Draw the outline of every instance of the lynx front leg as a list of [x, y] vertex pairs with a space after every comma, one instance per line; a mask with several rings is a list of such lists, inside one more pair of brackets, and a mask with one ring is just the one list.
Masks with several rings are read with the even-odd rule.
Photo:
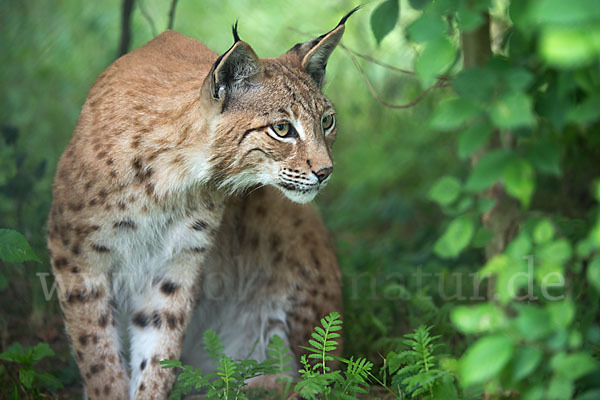
[[59, 299], [63, 312], [67, 332], [70, 337], [77, 362], [85, 384], [85, 389], [88, 399], [128, 399], [128, 377], [120, 353], [120, 346], [111, 304], [111, 294], [108, 276], [85, 271], [92, 270], [81, 263], [72, 261], [64, 257], [55, 257], [53, 261], [54, 272], [59, 284]]
[[194, 302], [198, 267], [189, 261], [167, 269], [168, 273], [161, 277], [153, 280], [152, 285], [135, 299], [133, 311], [131, 318], [131, 366], [130, 399], [166, 399], [170, 392], [176, 376], [174, 369], [162, 369], [158, 361], [166, 359], [178, 359], [180, 355], [182, 342]]

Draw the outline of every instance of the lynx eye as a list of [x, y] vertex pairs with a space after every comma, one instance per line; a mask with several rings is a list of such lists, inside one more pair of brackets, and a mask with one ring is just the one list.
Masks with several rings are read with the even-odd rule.
[[335, 123], [335, 118], [334, 114], [328, 114], [322, 118], [322, 127], [324, 131], [330, 130], [334, 125]]
[[289, 123], [279, 123], [271, 126], [272, 130], [279, 136], [282, 137], [286, 137], [290, 132], [291, 128]]

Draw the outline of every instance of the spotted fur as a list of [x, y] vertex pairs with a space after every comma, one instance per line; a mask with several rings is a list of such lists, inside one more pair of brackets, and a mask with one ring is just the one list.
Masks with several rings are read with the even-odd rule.
[[[343, 34], [345, 18], [336, 28], [314, 40], [296, 46], [277, 59], [259, 59], [249, 45], [240, 39], [234, 28], [235, 44], [220, 57], [201, 43], [168, 30], [144, 46], [118, 59], [101, 74], [87, 97], [72, 138], [59, 163], [53, 191], [53, 202], [48, 222], [48, 242], [66, 327], [89, 399], [166, 399], [176, 375], [160, 368], [159, 360], [179, 358], [189, 321], [195, 319], [186, 341], [186, 355], [202, 357], [197, 348], [202, 328], [212, 326], [231, 327], [232, 331], [222, 332], [229, 352], [249, 351], [253, 340], [261, 339], [255, 358], [264, 358], [264, 344], [273, 333], [281, 334], [298, 356], [300, 344], [321, 316], [340, 307], [340, 277], [330, 236], [311, 207], [293, 203], [308, 203], [329, 180], [333, 168], [331, 149], [337, 130], [335, 124], [324, 126], [323, 121], [335, 111], [321, 92], [326, 61]], [[237, 290], [228, 294], [233, 303], [215, 302], [206, 289], [213, 290], [211, 274], [217, 271], [229, 276], [222, 284], [241, 284]], [[130, 349], [121, 349], [119, 328], [128, 332]], [[248, 331], [236, 329], [236, 321]]]

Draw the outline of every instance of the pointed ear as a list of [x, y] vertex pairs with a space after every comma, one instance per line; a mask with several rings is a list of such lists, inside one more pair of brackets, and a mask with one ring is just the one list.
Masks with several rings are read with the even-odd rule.
[[237, 33], [234, 29], [234, 37], [236, 41], [232, 47], [225, 53], [217, 59], [212, 68], [209, 76], [211, 77], [211, 91], [212, 97], [216, 100], [223, 101], [226, 97], [240, 90], [251, 83], [251, 80], [261, 75], [263, 70], [262, 65], [258, 57], [250, 46], [237, 37]]
[[343, 35], [346, 20], [361, 7], [357, 7], [345, 15], [334, 29], [327, 33], [307, 42], [295, 45], [288, 53], [296, 53], [301, 60], [301, 66], [313, 80], [320, 90], [324, 83], [326, 65], [330, 55], [339, 43]]

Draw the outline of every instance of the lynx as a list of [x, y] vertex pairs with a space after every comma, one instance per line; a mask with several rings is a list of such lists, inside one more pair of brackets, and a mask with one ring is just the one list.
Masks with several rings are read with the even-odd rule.
[[[264, 359], [268, 341], [275, 333], [285, 340], [297, 360], [317, 320], [331, 311], [341, 312], [341, 277], [330, 235], [311, 205], [307, 205], [330, 180], [333, 167], [331, 152], [337, 130], [334, 108], [321, 92], [328, 58], [341, 39], [346, 21], [354, 9], [331, 31], [308, 42], [298, 44], [278, 58], [259, 59], [250, 46], [239, 38], [236, 25], [233, 29], [234, 45], [220, 57], [201, 43], [173, 31], [166, 31], [140, 48], [116, 60], [99, 76], [84, 104], [72, 138], [58, 165], [48, 226], [48, 244], [66, 329], [84, 382], [87, 399], [166, 399], [176, 377], [172, 370], [160, 368], [160, 359], [179, 359], [205, 368], [209, 361], [201, 349], [201, 333], [210, 327], [221, 335], [228, 355]], [[124, 352], [120, 331], [128, 334], [128, 349]]]

